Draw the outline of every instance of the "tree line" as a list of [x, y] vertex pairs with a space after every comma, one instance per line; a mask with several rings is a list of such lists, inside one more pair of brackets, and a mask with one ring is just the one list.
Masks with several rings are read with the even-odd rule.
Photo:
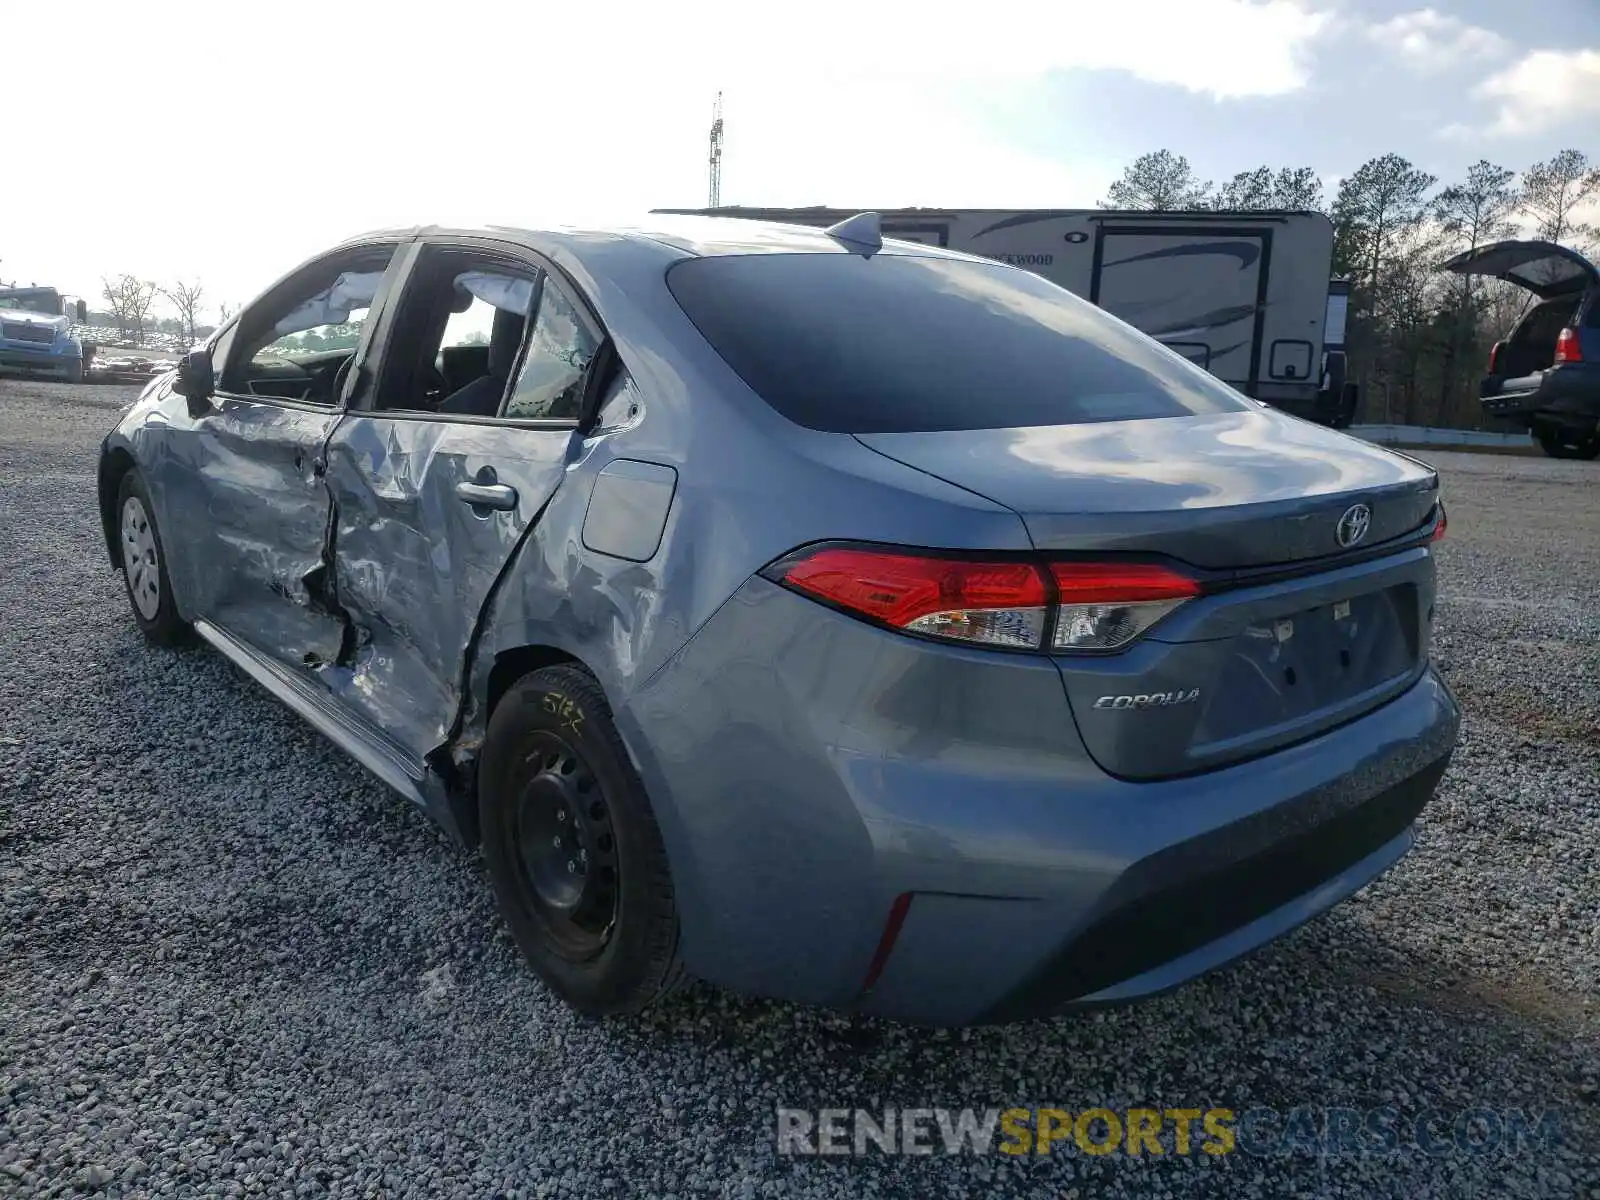
[[[212, 332], [215, 326], [203, 322], [205, 291], [201, 282], [177, 280], [165, 285], [129, 274], [103, 277], [101, 297], [107, 308], [90, 314], [91, 324], [115, 325], [120, 339], [142, 343], [149, 331], [174, 334], [191, 346]], [[173, 315], [168, 318], [153, 315], [158, 298], [164, 300]], [[225, 322], [234, 310], [224, 303], [220, 308], [219, 321]]]
[[1352, 375], [1363, 386], [1363, 419], [1467, 427], [1483, 425], [1477, 389], [1492, 344], [1506, 334], [1532, 299], [1527, 291], [1499, 281], [1464, 278], [1439, 269], [1454, 254], [1505, 238], [1523, 236], [1560, 243], [1597, 257], [1600, 228], [1583, 218], [1589, 206], [1600, 199], [1600, 171], [1581, 150], [1567, 149], [1518, 172], [1482, 159], [1447, 185], [1398, 154], [1375, 156], [1341, 181], [1331, 199], [1312, 167], [1261, 167], [1239, 173], [1219, 185], [1200, 180], [1185, 157], [1165, 149], [1139, 156], [1109, 188], [1102, 207], [1156, 211], [1289, 209], [1324, 211], [1334, 225], [1333, 274], [1352, 282], [1347, 338]]

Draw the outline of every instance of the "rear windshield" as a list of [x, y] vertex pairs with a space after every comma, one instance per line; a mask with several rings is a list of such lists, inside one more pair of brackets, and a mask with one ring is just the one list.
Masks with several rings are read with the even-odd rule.
[[1207, 373], [1088, 303], [1030, 273], [1010, 267], [930, 257], [812, 253], [686, 259], [668, 270], [667, 285], [692, 322], [749, 386], [784, 417], [808, 429], [863, 433], [991, 429], [1153, 418], [1244, 410], [1249, 403]]

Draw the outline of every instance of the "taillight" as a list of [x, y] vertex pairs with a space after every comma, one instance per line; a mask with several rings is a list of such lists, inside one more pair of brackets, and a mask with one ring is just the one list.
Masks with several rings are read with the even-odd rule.
[[779, 581], [794, 589], [880, 623], [910, 632], [952, 640], [1034, 650], [1041, 646], [1049, 598], [1045, 578], [1036, 566], [1023, 562], [989, 562], [850, 548], [822, 548], [780, 565]]
[[1052, 615], [1055, 622], [1049, 648], [1064, 651], [1106, 651], [1124, 647], [1201, 589], [1196, 581], [1167, 568], [1146, 564], [1052, 563], [937, 556], [895, 550], [833, 546], [798, 552], [762, 572], [769, 579], [852, 614], [895, 629], [949, 641], [1016, 649], [1045, 649], [1045, 630]]
[[1438, 514], [1437, 523], [1430, 538], [1431, 543], [1443, 540], [1446, 535], [1447, 525], [1447, 514], [1444, 506], [1441, 501], [1438, 506]]
[[1109, 650], [1126, 645], [1200, 591], [1198, 582], [1160, 565], [1056, 563], [1050, 567], [1058, 590], [1059, 602], [1052, 646], [1062, 650]]
[[1498, 374], [1499, 361], [1504, 347], [1504, 341], [1497, 341], [1491, 349], [1488, 361], [1487, 374], [1492, 376]]
[[1566, 327], [1561, 330], [1558, 336], [1555, 348], [1554, 363], [1576, 363], [1582, 361], [1582, 354], [1577, 329], [1570, 327]]

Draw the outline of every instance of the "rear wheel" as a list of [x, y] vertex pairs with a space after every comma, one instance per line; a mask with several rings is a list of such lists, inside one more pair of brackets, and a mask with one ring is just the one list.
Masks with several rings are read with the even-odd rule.
[[1539, 440], [1544, 452], [1552, 458], [1564, 459], [1593, 460], [1600, 456], [1600, 433], [1585, 435], [1569, 432], [1555, 431], [1541, 434]]
[[536, 671], [513, 685], [498, 704], [489, 725], [480, 764], [478, 790], [484, 856], [501, 911], [526, 959], [548, 986], [574, 1009], [597, 1016], [641, 1011], [674, 989], [684, 978], [677, 954], [678, 924], [666, 854], [650, 804], [612, 722], [610, 711], [595, 679], [579, 667], [563, 665]]
[[167, 569], [167, 558], [155, 520], [154, 509], [141, 476], [135, 467], [122, 476], [118, 493], [118, 542], [126, 589], [135, 620], [147, 638], [158, 645], [171, 646], [183, 641], [188, 627], [176, 610]]

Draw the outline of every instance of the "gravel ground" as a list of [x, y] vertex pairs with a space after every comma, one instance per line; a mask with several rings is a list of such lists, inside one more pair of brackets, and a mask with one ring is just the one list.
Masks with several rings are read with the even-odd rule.
[[[1139, 1008], [953, 1035], [862, 1021], [697, 988], [647, 1021], [588, 1024], [571, 1016], [523, 969], [495, 913], [481, 866], [209, 650], [157, 651], [139, 639], [101, 546], [94, 505], [95, 447], [133, 390], [0, 382], [0, 1193], [150, 1195], [963, 1196], [1600, 1196], [1600, 465], [1438, 453], [1450, 503], [1437, 653], [1468, 711], [1461, 747], [1411, 857], [1356, 899], [1248, 961]], [[1424, 1109], [1558, 1109], [1563, 1142], [1553, 1150], [1424, 1153], [1407, 1138], [1389, 1155], [1090, 1155], [795, 1158], [774, 1153], [775, 1106], [1134, 1106], [1394, 1107], [1404, 1129]]]

